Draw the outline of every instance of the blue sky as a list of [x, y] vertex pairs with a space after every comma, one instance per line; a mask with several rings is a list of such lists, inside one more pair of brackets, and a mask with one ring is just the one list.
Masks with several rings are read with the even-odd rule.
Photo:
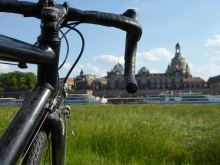
[[[214, 76], [220, 74], [220, 9], [219, 11], [220, 1], [216, 0], [164, 0], [107, 0], [103, 1], [99, 0], [69, 0], [71, 6], [84, 10], [97, 10], [122, 14], [127, 8], [136, 8], [139, 12], [139, 20], [143, 30], [143, 34], [138, 47], [136, 70], [140, 69], [143, 66], [147, 67], [151, 73], [156, 73], [165, 72], [167, 65], [171, 60], [174, 55], [176, 42], [180, 43], [182, 53], [188, 62], [193, 76], [200, 76], [207, 80], [209, 76]], [[86, 25], [82, 24], [77, 27], [83, 33], [86, 42], [84, 55], [74, 71], [72, 75], [78, 75], [81, 67], [86, 74], [95, 74], [99, 76], [105, 76], [107, 71], [110, 71], [117, 62], [123, 63], [123, 59], [125, 39], [125, 33], [117, 29], [91, 25]], [[12, 37], [31, 43], [35, 43], [36, 39], [40, 32], [39, 25], [39, 20], [18, 16], [11, 14], [6, 14], [0, 13], [1, 26], [0, 27], [0, 34], [6, 35]], [[72, 32], [68, 37], [70, 44], [71, 52], [67, 62], [60, 74], [64, 76], [68, 69], [74, 61], [80, 49], [80, 38]], [[10, 66], [0, 65], [0, 72], [14, 71], [19, 69]], [[36, 66], [29, 65], [28, 71], [36, 72]], [[65, 53], [65, 44], [63, 44], [62, 55], [61, 60]], [[64, 2], [59, 0], [60, 3]]]

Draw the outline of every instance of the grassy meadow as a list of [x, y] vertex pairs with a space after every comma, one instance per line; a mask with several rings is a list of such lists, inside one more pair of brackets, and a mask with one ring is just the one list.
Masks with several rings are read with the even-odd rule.
[[[74, 164], [79, 165], [151, 165], [201, 165], [220, 165], [220, 105], [73, 105], [69, 121], [71, 126], [74, 130], [75, 135], [72, 137], [69, 125], [68, 128], [67, 160], [66, 164], [70, 165]], [[17, 107], [0, 107], [0, 135], [17, 110]]]

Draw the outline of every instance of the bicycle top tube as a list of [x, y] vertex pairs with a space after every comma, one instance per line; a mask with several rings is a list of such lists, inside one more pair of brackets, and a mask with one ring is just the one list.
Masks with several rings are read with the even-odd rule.
[[[37, 64], [48, 63], [53, 63], [54, 59], [54, 53], [49, 47], [46, 49], [44, 49], [44, 50], [35, 46], [18, 40], [8, 37], [1, 35], [0, 36], [0, 59], [2, 60], [7, 59], [5, 60], [16, 61], [20, 61]], [[8, 53], [3, 53], [6, 52]]]
[[61, 26], [65, 26], [68, 22], [73, 21], [78, 21], [81, 23], [85, 23], [94, 24], [113, 27], [118, 28], [127, 32], [126, 38], [125, 55], [124, 54], [125, 60], [125, 68], [124, 72], [125, 82], [126, 88], [129, 93], [134, 93], [137, 89], [137, 84], [135, 78], [135, 67], [136, 55], [137, 43], [140, 38], [142, 33], [142, 29], [138, 22], [138, 16], [136, 11], [132, 9], [128, 10], [122, 14], [118, 14], [108, 13], [96, 11], [85, 11], [74, 8], [69, 7], [68, 3], [60, 4], [55, 4], [53, 0], [49, 1], [46, 5], [43, 0], [41, 0], [37, 3], [21, 1], [11, 2], [12, 1], [6, 2], [0, 2], [0, 12], [5, 12], [21, 14], [27, 17], [33, 17], [41, 19], [41, 15], [44, 8], [56, 10], [54, 17], [58, 16], [63, 19], [60, 20]]

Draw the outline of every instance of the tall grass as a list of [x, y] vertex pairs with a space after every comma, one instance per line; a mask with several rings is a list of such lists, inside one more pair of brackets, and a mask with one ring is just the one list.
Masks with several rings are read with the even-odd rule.
[[[73, 138], [69, 127], [68, 128], [67, 163], [69, 165], [75, 164], [84, 165], [97, 165], [122, 165], [126, 164], [137, 165], [141, 164], [154, 165], [190, 164], [197, 165], [220, 165], [220, 105], [74, 105], [72, 109], [69, 121], [74, 130], [75, 134]], [[0, 124], [0, 133], [4, 129], [10, 118], [17, 109], [12, 108], [8, 110], [0, 110], [1, 121]]]

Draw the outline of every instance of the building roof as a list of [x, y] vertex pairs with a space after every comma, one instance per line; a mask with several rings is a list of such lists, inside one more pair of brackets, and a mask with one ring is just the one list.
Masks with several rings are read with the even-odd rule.
[[208, 79], [208, 83], [215, 83], [220, 82], [220, 75], [216, 75], [218, 76], [211, 77]]
[[72, 77], [68, 77], [67, 81], [65, 82], [69, 83], [73, 83], [74, 82], [74, 78]]
[[118, 73], [123, 74], [124, 70], [124, 69], [122, 65], [118, 63], [118, 64], [115, 65], [113, 69], [113, 72], [120, 72]]
[[[72, 77], [68, 77], [67, 81], [65, 82], [68, 83], [73, 83], [74, 82], [74, 78]], [[65, 78], [61, 78], [59, 79], [61, 83], [62, 82], [63, 83]]]
[[146, 67], [142, 67], [138, 72], [138, 74], [145, 74], [143, 73], [148, 74], [150, 73], [148, 69]]
[[201, 79], [203, 78], [197, 77], [192, 77], [188, 78], [183, 78], [183, 83], [205, 83], [205, 80]]

